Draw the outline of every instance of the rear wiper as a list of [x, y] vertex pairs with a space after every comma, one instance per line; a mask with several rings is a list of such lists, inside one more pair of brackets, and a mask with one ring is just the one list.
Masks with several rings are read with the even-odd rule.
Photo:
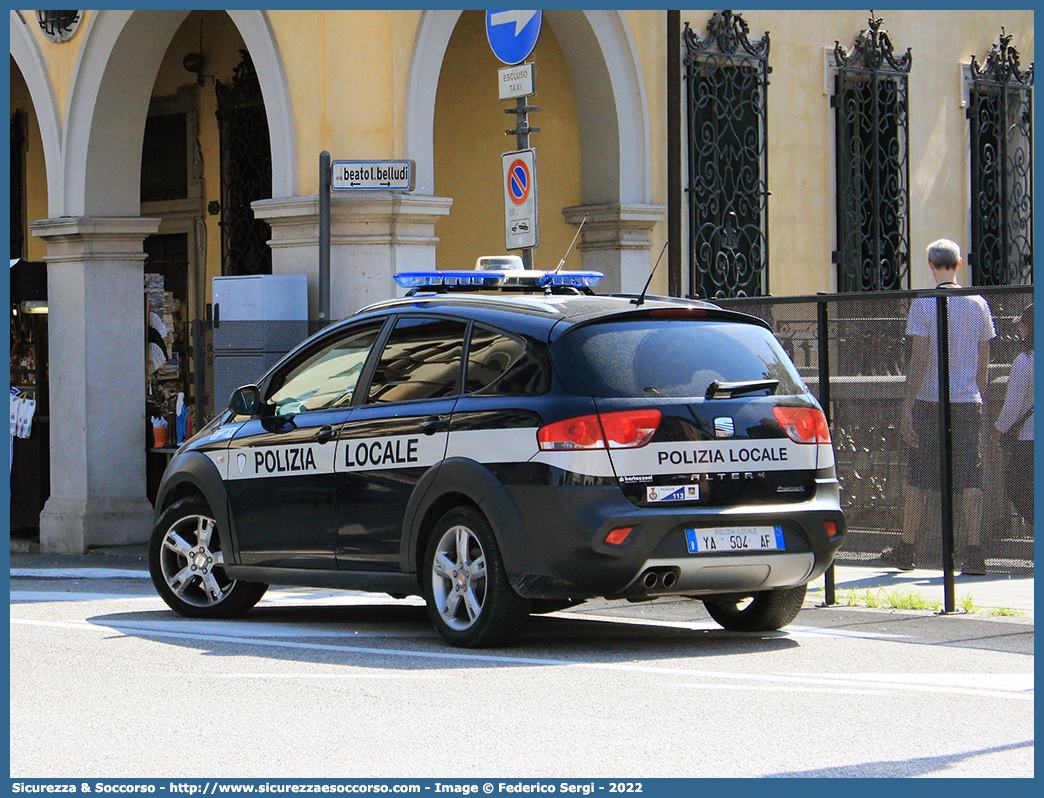
[[735, 395], [767, 390], [770, 395], [774, 394], [779, 384], [779, 379], [765, 379], [747, 381], [725, 382], [715, 380], [709, 385], [705, 395], [705, 399], [728, 399]]

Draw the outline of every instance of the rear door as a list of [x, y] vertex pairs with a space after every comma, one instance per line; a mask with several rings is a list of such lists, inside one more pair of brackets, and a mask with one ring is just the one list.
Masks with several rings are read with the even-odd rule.
[[337, 510], [337, 563], [342, 569], [384, 571], [399, 570], [399, 557], [406, 506], [414, 489], [428, 469], [444, 460], [451, 417], [460, 389], [464, 340], [467, 327], [466, 322], [434, 316], [401, 316], [396, 319], [366, 387], [366, 394], [340, 429], [339, 454], [335, 467], [338, 477]]

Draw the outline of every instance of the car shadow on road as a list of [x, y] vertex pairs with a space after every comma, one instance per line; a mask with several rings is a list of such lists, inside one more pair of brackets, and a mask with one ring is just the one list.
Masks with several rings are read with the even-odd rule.
[[261, 605], [235, 620], [202, 620], [185, 618], [169, 610], [114, 613], [87, 618], [88, 622], [127, 635], [198, 648], [208, 654], [227, 656], [250, 655], [297, 662], [330, 663], [364, 665], [375, 657], [386, 657], [379, 667], [424, 668], [474, 667], [483, 661], [493, 665], [548, 665], [667, 662], [681, 658], [730, 656], [791, 649], [801, 644], [786, 632], [736, 633], [717, 628], [699, 628], [699, 624], [632, 622], [625, 619], [583, 618], [561, 614], [532, 616], [515, 645], [486, 649], [459, 649], [444, 642], [432, 626], [424, 605], [404, 603], [389, 604], [317, 605]]

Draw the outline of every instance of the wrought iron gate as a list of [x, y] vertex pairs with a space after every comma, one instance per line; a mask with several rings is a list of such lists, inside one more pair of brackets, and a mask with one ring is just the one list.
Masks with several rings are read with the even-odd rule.
[[836, 110], [837, 246], [833, 256], [838, 268], [838, 292], [890, 290], [910, 287], [909, 226], [908, 74], [913, 60], [910, 50], [897, 60], [888, 33], [880, 29], [883, 19], [870, 19], [869, 29], [861, 32], [850, 52], [835, 42], [834, 56], [836, 65], [835, 94], [831, 101]]
[[266, 221], [255, 219], [250, 205], [252, 201], [272, 197], [272, 162], [267, 117], [259, 81], [248, 51], [241, 50], [242, 62], [234, 68], [232, 83], [215, 82], [218, 105], [217, 112], [220, 140], [222, 261], [222, 274], [227, 275], [270, 274], [272, 269], [271, 251], [267, 243], [271, 236], [270, 227]]
[[768, 293], [768, 214], [767, 105], [769, 37], [767, 31], [760, 40], [750, 41], [748, 23], [730, 11], [716, 12], [707, 25], [707, 37], [699, 39], [686, 22], [684, 34], [688, 135], [689, 282], [691, 295], [707, 298], [758, 296]]
[[1033, 65], [1025, 73], [1020, 69], [1018, 53], [1002, 30], [999, 44], [995, 44], [982, 67], [972, 55], [968, 115], [971, 130], [972, 238], [969, 258], [974, 286], [1024, 285], [1033, 283], [1032, 220], [1032, 100]]

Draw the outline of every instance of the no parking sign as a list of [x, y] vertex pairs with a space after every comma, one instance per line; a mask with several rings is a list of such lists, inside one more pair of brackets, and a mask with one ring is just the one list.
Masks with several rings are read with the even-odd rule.
[[534, 248], [538, 246], [538, 218], [535, 149], [530, 148], [503, 154], [502, 159], [505, 197], [505, 248], [509, 250]]

